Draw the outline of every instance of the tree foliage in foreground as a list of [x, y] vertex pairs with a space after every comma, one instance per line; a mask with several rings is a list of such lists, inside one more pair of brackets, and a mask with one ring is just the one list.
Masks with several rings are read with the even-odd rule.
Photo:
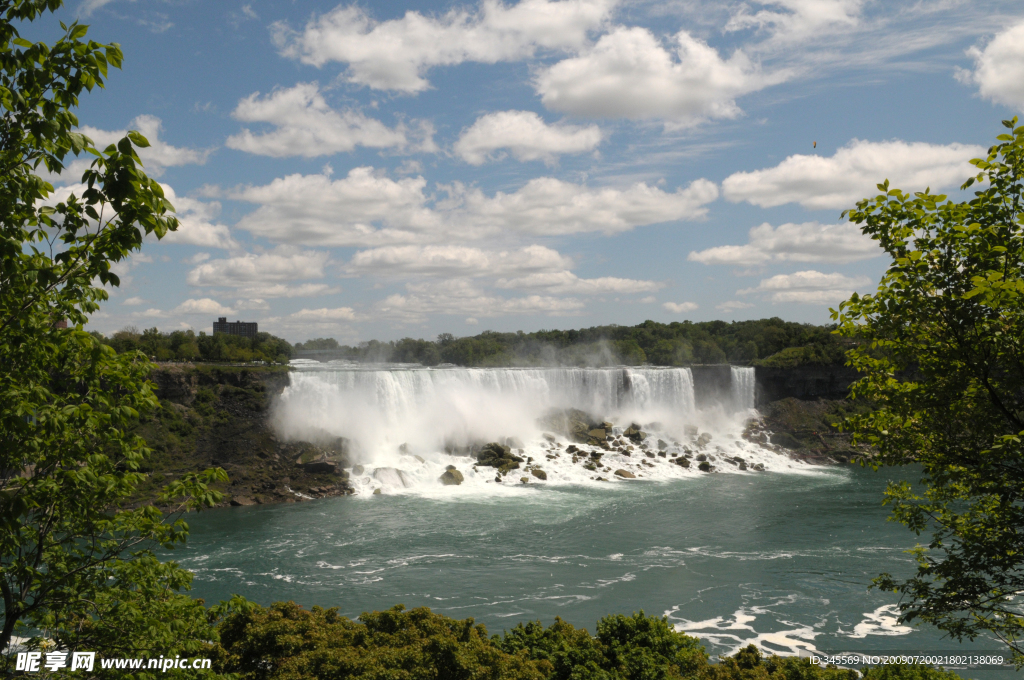
[[[178, 225], [158, 183], [145, 175], [135, 149], [149, 144], [137, 131], [101, 151], [79, 132], [74, 110], [82, 93], [102, 86], [109, 67], [120, 67], [120, 47], [86, 40], [87, 27], [63, 24], [53, 45], [21, 39], [17, 26], [60, 8], [60, 0], [0, 0], [0, 595], [0, 650], [16, 635], [48, 637], [65, 650], [95, 651], [107, 656], [196, 654], [213, 635], [205, 610], [179, 591], [187, 589], [192, 574], [156, 559], [154, 550], [183, 542], [188, 532], [184, 521], [166, 521], [156, 508], [121, 509], [142, 477], [138, 467], [149, 452], [142, 440], [130, 433], [138, 415], [157, 406], [147, 380], [151, 367], [137, 351], [118, 355], [81, 328], [107, 295], [102, 286], [119, 284], [110, 267], [139, 249], [147, 233], [160, 237]], [[184, 510], [216, 501], [205, 485], [225, 475], [213, 470], [188, 476], [167, 488], [163, 502]], [[61, 172], [67, 157], [83, 154], [96, 158], [75, 190], [58, 194], [39, 174]], [[0, 655], [0, 671], [7, 672], [13, 658]]]
[[931, 622], [958, 640], [994, 635], [1011, 647], [1019, 664], [1024, 664], [1022, 602], [1019, 594], [1024, 591], [1024, 214], [1024, 129], [1013, 119], [985, 158], [971, 161], [980, 171], [962, 187], [988, 183], [971, 200], [957, 203], [927, 191], [909, 195], [882, 183], [882, 195], [861, 201], [849, 216], [893, 258], [875, 295], [854, 296], [833, 313], [842, 334], [863, 339], [865, 344], [849, 353], [851, 364], [864, 374], [852, 392], [876, 405], [875, 411], [847, 421], [857, 439], [878, 449], [877, 465], [921, 464], [924, 474], [919, 491], [906, 484], [890, 485], [886, 493], [895, 518], [919, 534], [930, 534], [928, 545], [916, 548], [917, 573], [904, 581], [883, 573], [875, 585], [901, 593], [901, 620]]
[[[501, 635], [488, 636], [486, 628], [470, 619], [455, 620], [422, 608], [407, 610], [400, 605], [383, 612], [364, 613], [357, 622], [339, 615], [336, 609], [313, 608], [307, 611], [290, 601], [266, 608], [239, 600], [224, 608], [227, 614], [219, 625], [220, 645], [215, 654], [215, 668], [238, 675], [239, 680], [372, 680], [630, 680], [857, 680], [856, 671], [812, 666], [806, 659], [765, 657], [752, 645], [713, 665], [697, 639], [675, 631], [665, 618], [645, 616], [643, 612], [605, 617], [598, 623], [595, 636], [560, 619], [546, 628], [539, 622], [522, 623]], [[902, 666], [867, 670], [863, 680], [960, 680], [955, 674], [922, 666]]]

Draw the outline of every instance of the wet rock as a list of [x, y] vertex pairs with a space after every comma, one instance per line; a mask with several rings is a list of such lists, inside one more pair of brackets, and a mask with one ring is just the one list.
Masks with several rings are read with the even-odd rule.
[[696, 460], [700, 462], [703, 462], [708, 460], [708, 458], [706, 454], [701, 453], [696, 456]]
[[655, 454], [653, 452], [649, 451], [645, 451], [644, 453], [646, 457], [650, 458], [654, 458], [655, 456]]
[[699, 435], [696, 442], [697, 446], [702, 448], [706, 446], [711, 442], [712, 438], [711, 433], [704, 432]]
[[531, 470], [531, 474], [535, 477], [541, 480], [547, 480], [547, 475], [545, 471], [538, 469]]
[[253, 499], [243, 496], [236, 496], [231, 499], [230, 504], [233, 506], [247, 506], [256, 505], [256, 503]]
[[456, 469], [452, 468], [445, 471], [439, 478], [443, 485], [459, 485], [464, 481], [464, 477], [462, 473]]
[[355, 475], [361, 475], [364, 473], [365, 469], [363, 465], [355, 465], [352, 469], [352, 474]]
[[337, 474], [339, 469], [337, 462], [323, 460], [301, 464], [300, 466], [305, 472], [312, 473], [324, 473]]
[[674, 459], [674, 463], [684, 468], [689, 468], [691, 464], [687, 458], [683, 457], [681, 457]]
[[740, 461], [739, 466], [740, 471], [744, 471], [748, 470], [748, 467], [746, 462], [742, 461]]
[[373, 495], [382, 495], [382, 492], [380, 488], [376, 488], [373, 492]]
[[765, 467], [762, 463], [758, 463], [753, 466], [753, 470], [760, 471], [765, 471]]
[[522, 477], [521, 476], [520, 481], [522, 484], [528, 484], [529, 482], [529, 478], [527, 477]]
[[614, 474], [619, 477], [629, 479], [634, 479], [637, 477], [631, 472], [623, 469], [619, 469], [614, 472]]
[[573, 444], [570, 444], [566, 449], [567, 454], [568, 453], [575, 453], [579, 450], [577, 446]]
[[607, 431], [602, 428], [596, 428], [589, 431], [588, 436], [595, 439], [606, 439], [607, 435]]
[[667, 457], [667, 453], [664, 451], [659, 451], [657, 455], [662, 458], [663, 458]]
[[667, 449], [670, 445], [665, 441], [661, 439], [657, 439], [657, 445], [658, 449], [663, 451]]
[[698, 464], [698, 469], [704, 472], [711, 472], [711, 464], [705, 461]]

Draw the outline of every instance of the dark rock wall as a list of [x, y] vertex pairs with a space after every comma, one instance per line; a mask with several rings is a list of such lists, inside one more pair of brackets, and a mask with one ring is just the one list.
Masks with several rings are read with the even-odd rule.
[[811, 365], [792, 368], [778, 368], [756, 367], [756, 406], [760, 408], [772, 402], [791, 397], [802, 400], [831, 399], [847, 399], [850, 385], [860, 377], [854, 369], [844, 366], [815, 366]]

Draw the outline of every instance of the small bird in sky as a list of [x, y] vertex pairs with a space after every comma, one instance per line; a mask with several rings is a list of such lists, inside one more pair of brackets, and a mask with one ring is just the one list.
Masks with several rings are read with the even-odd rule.
[[813, 147], [811, 148], [816, 148], [816, 141], [813, 142]]

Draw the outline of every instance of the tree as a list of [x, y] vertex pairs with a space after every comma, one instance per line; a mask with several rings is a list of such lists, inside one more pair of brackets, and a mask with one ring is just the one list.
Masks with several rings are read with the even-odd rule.
[[958, 640], [993, 635], [1010, 646], [1018, 665], [1024, 664], [1020, 592], [1024, 591], [1024, 217], [1021, 212], [1024, 175], [1024, 129], [1013, 119], [985, 158], [971, 161], [980, 171], [961, 188], [987, 182], [969, 201], [955, 202], [927, 190], [910, 195], [880, 183], [881, 196], [861, 201], [848, 215], [893, 258], [874, 295], [854, 296], [833, 312], [839, 333], [862, 343], [848, 354], [850, 364], [864, 374], [851, 393], [874, 404], [874, 411], [845, 421], [857, 439], [877, 447], [875, 466], [919, 464], [923, 475], [918, 489], [907, 483], [891, 484], [885, 493], [895, 518], [919, 534], [930, 533], [929, 543], [916, 549], [917, 572], [905, 580], [883, 573], [874, 585], [900, 593], [900, 620], [931, 622]]
[[[17, 26], [60, 8], [61, 0], [0, 0], [0, 594], [0, 650], [20, 628], [54, 638], [63, 648], [154, 655], [198, 650], [211, 633], [203, 608], [178, 591], [187, 588], [192, 575], [173, 564], [157, 561], [153, 548], [184, 542], [188, 527], [180, 518], [167, 522], [157, 508], [122, 509], [143, 477], [138, 467], [149, 452], [144, 442], [130, 432], [138, 416], [158, 404], [147, 381], [151, 366], [140, 352], [118, 354], [81, 328], [107, 295], [103, 285], [119, 285], [111, 266], [138, 249], [147, 233], [160, 237], [178, 225], [158, 183], [145, 175], [135, 149], [149, 144], [137, 131], [101, 151], [75, 129], [79, 123], [73, 111], [83, 90], [102, 87], [109, 66], [120, 67], [120, 47], [86, 40], [87, 26], [61, 24], [61, 36], [52, 46], [21, 39]], [[226, 477], [221, 470], [189, 475], [167, 488], [162, 502], [181, 511], [216, 501], [206, 484]], [[90, 154], [96, 159], [64, 199], [38, 173], [60, 173], [68, 155]]]

